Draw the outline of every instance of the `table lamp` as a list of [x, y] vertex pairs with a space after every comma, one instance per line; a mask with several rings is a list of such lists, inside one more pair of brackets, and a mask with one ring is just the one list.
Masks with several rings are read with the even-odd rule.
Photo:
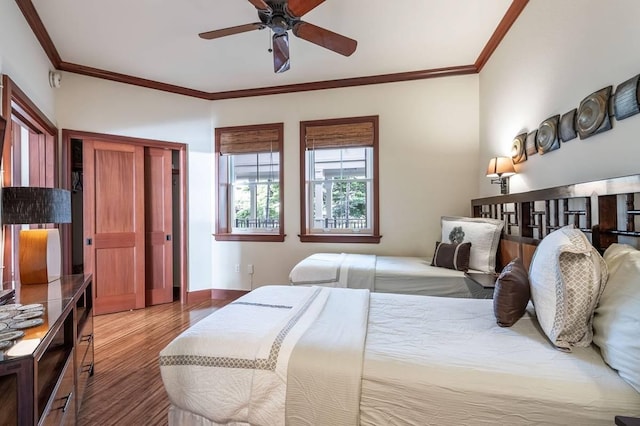
[[[56, 188], [26, 187], [4, 187], [2, 191], [2, 225], [23, 224], [34, 224], [71, 223], [70, 191]], [[21, 284], [42, 284], [56, 280], [61, 276], [62, 262], [60, 237], [58, 228], [39, 228], [37, 229], [21, 229], [19, 236], [19, 268]]]

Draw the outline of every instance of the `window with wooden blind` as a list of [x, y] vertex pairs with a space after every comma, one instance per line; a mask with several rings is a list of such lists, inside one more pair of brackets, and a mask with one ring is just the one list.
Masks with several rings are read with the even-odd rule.
[[378, 116], [359, 117], [301, 122], [300, 129], [301, 134], [300, 141], [301, 230], [300, 237], [302, 242], [380, 243], [379, 231], [378, 168]]
[[215, 150], [217, 182], [217, 214], [215, 239], [219, 241], [284, 241], [283, 204], [283, 123], [217, 128], [215, 132]]

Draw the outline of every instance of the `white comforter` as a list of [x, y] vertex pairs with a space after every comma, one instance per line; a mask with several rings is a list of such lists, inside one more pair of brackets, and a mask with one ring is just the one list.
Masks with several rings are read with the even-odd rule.
[[[161, 372], [172, 406], [174, 424], [277, 425], [285, 424], [438, 425], [610, 425], [615, 415], [640, 416], [640, 395], [605, 364], [595, 347], [577, 348], [570, 354], [553, 348], [539, 328], [532, 310], [510, 329], [496, 326], [491, 300], [465, 299], [371, 293], [369, 312], [353, 317], [352, 313], [363, 299], [330, 305], [331, 295], [338, 301], [362, 290], [313, 287], [271, 286], [257, 289], [198, 323], [180, 336], [161, 352]], [[327, 324], [329, 331], [315, 331], [316, 324]], [[325, 411], [345, 405], [335, 416]], [[364, 341], [364, 354], [353, 349]], [[326, 353], [314, 355], [313, 344]], [[354, 360], [359, 356], [365, 359], [360, 367]], [[343, 328], [341, 324], [356, 325], [355, 329]], [[341, 365], [344, 353], [351, 360]], [[356, 330], [366, 328], [366, 338]], [[304, 347], [299, 353], [296, 343]], [[354, 341], [347, 338], [357, 334]]]
[[603, 361], [596, 347], [575, 348], [571, 354], [554, 349], [540, 329], [531, 304], [525, 315], [512, 327], [499, 327], [496, 323], [491, 300], [448, 298], [372, 293], [363, 372], [361, 403], [361, 425], [432, 425], [436, 426], [471, 425], [503, 426], [546, 425], [612, 425], [615, 415], [640, 416], [640, 395]]
[[374, 290], [376, 263], [376, 256], [363, 254], [331, 253], [316, 253], [304, 259], [295, 266], [290, 273], [290, 283], [294, 285], [320, 285], [329, 287], [354, 288]]
[[369, 289], [371, 291], [387, 293], [398, 293], [450, 297], [466, 298], [473, 297], [472, 290], [476, 288], [466, 280], [464, 272], [445, 268], [432, 266], [429, 259], [417, 257], [389, 256], [339, 253], [315, 253], [302, 260], [292, 268], [288, 279], [292, 285], [316, 285], [329, 287]]
[[[360, 382], [369, 303], [369, 291], [308, 287], [269, 286], [259, 288], [201, 321], [180, 335], [160, 353], [161, 375], [173, 407], [205, 419], [208, 424], [282, 425], [287, 424], [305, 424], [306, 419], [313, 418], [323, 423], [348, 424], [358, 423]], [[335, 404], [311, 405], [310, 401], [334, 401], [340, 399], [341, 410], [327, 409]], [[294, 392], [287, 393], [288, 383]]]

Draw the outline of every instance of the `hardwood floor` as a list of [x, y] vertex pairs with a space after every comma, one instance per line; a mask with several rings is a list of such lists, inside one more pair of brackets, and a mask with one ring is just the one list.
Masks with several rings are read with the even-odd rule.
[[86, 389], [78, 420], [80, 426], [101, 425], [166, 425], [169, 402], [161, 380], [158, 359], [158, 354], [171, 340], [188, 327], [231, 301], [214, 300], [190, 305], [182, 305], [177, 302], [127, 312], [96, 316], [94, 320], [95, 352], [95, 372]]

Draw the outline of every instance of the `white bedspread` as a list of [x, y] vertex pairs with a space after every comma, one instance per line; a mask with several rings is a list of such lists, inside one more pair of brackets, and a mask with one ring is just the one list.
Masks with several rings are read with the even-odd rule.
[[292, 268], [289, 277], [291, 285], [318, 285], [331, 287], [352, 288], [366, 288], [371, 291], [380, 292], [467, 298], [473, 296], [464, 272], [445, 268], [432, 266], [429, 259], [417, 257], [389, 256], [337, 253], [315, 253], [302, 260]]
[[[316, 287], [270, 286], [259, 288], [195, 325], [161, 352], [161, 372], [172, 406], [170, 413], [171, 423], [183, 425], [278, 425], [285, 424], [286, 385], [295, 379], [294, 398], [302, 402], [290, 420], [296, 424], [322, 424], [328, 417], [322, 412], [343, 401], [360, 399], [359, 424], [364, 425], [611, 425], [615, 415], [640, 416], [640, 395], [605, 364], [595, 347], [577, 348], [570, 354], [556, 350], [542, 333], [531, 310], [511, 328], [502, 328], [496, 325], [491, 300], [445, 298], [377, 293], [371, 292], [360, 394], [354, 389], [353, 377], [335, 379], [335, 375], [355, 370], [350, 363], [324, 372], [327, 363], [338, 363], [342, 350], [330, 351], [352, 332], [338, 325], [341, 319], [348, 323], [361, 322], [351, 316], [351, 302], [336, 305], [327, 324], [337, 333], [332, 343], [325, 345], [321, 357], [305, 354], [306, 348], [299, 355], [317, 366], [317, 370], [301, 380], [286, 377], [296, 342], [317, 343], [314, 321], [326, 321], [321, 317], [330, 294], [338, 296], [354, 290]], [[330, 389], [332, 384], [345, 387], [348, 397]], [[305, 409], [305, 403], [319, 406]]]
[[374, 282], [376, 259], [375, 255], [336, 253], [316, 253], [306, 258], [295, 266], [290, 273], [290, 283], [294, 285], [320, 285], [330, 287], [353, 288], [374, 290]]
[[284, 413], [288, 360], [294, 345], [319, 314], [327, 298], [329, 289], [309, 287], [271, 286], [257, 289], [209, 316], [188, 329], [161, 351], [160, 356], [161, 375], [171, 403], [176, 407], [220, 424], [284, 425]]
[[[293, 288], [284, 286], [270, 286], [257, 289], [204, 319], [176, 338], [160, 354], [161, 374], [172, 405], [172, 414], [179, 424], [184, 421], [206, 424], [296, 425], [335, 424], [358, 424], [363, 355], [369, 304], [369, 291], [310, 287]], [[176, 408], [194, 414], [181, 418]]]
[[372, 293], [363, 375], [361, 403], [361, 425], [439, 425], [611, 425], [615, 415], [640, 415], [640, 395], [605, 364], [595, 347], [575, 348], [574, 353], [564, 353], [553, 348], [541, 331], [531, 310], [511, 328], [502, 328], [496, 325], [491, 300], [444, 298]]

